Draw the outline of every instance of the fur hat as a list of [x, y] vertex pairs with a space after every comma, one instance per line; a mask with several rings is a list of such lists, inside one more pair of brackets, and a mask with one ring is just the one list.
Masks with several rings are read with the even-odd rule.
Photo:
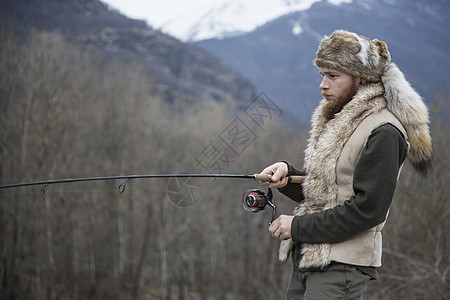
[[322, 39], [317, 52], [317, 59], [313, 62], [319, 67], [324, 67], [338, 70], [349, 75], [352, 75], [371, 82], [379, 82], [385, 66], [390, 62], [390, 55], [388, 51], [386, 43], [376, 39], [372, 40], [364, 36], [342, 30], [336, 30], [330, 37], [326, 36]]
[[394, 63], [390, 63], [391, 58], [386, 43], [376, 39], [372, 40], [364, 36], [343, 30], [339, 30], [332, 33], [330, 37], [325, 36], [320, 43], [315, 64], [319, 67], [324, 67], [338, 70], [347, 74], [352, 75], [371, 82], [382, 82], [385, 92], [385, 96], [387, 103], [387, 109], [395, 115], [405, 128], [410, 146], [408, 158], [417, 172], [425, 176], [432, 168], [432, 145], [429, 127], [429, 117], [428, 110], [420, 95], [413, 89], [402, 73]]

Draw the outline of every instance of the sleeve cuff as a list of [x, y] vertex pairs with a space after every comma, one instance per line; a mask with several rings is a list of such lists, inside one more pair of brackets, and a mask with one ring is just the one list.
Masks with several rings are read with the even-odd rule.
[[283, 161], [279, 161], [286, 164], [288, 168], [288, 176], [294, 175], [298, 175], [305, 176], [306, 174], [307, 173], [303, 170], [300, 170], [296, 169], [293, 165], [286, 161], [282, 160]]
[[291, 224], [291, 236], [292, 240], [296, 243], [300, 243], [300, 233], [298, 232], [299, 224], [301, 221], [301, 216], [294, 216], [294, 217]]

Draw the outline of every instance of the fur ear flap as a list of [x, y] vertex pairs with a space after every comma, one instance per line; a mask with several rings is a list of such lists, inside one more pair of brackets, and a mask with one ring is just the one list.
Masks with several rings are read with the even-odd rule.
[[394, 63], [391, 63], [386, 66], [381, 79], [385, 89], [385, 95], [387, 102], [387, 108], [397, 117], [404, 127], [406, 131], [410, 145], [410, 150], [408, 154], [408, 158], [414, 167], [421, 175], [426, 176], [432, 169], [432, 144], [429, 127], [429, 119], [428, 110], [420, 95], [414, 90], [404, 76], [404, 75]]
[[383, 41], [377, 40], [379, 39], [374, 39], [373, 42], [377, 45], [378, 49], [378, 51], [379, 55], [385, 58], [386, 58], [387, 63], [388, 61], [389, 63], [391, 59], [390, 54], [388, 50], [387, 44]]

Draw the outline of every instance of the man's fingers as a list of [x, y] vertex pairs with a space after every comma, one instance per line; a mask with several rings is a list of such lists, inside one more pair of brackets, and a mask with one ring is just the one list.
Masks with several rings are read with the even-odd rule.
[[261, 174], [272, 175], [271, 181], [276, 182], [287, 175], [287, 166], [285, 163], [279, 162], [265, 168], [261, 173]]
[[274, 182], [276, 182], [285, 176], [285, 175], [282, 169], [280, 168], [278, 168], [272, 176], [271, 179]]
[[276, 181], [273, 178], [269, 184], [269, 187], [272, 188], [279, 188], [283, 187], [287, 184], [288, 178], [286, 177], [282, 177], [281, 179]]
[[269, 227], [269, 230], [272, 236], [272, 237], [277, 238], [281, 240], [285, 240], [291, 238], [291, 231], [290, 229], [294, 216], [281, 215], [275, 220], [272, 223]]
[[277, 219], [273, 221], [271, 225], [269, 226], [269, 230], [272, 236], [272, 237], [276, 238], [280, 238], [280, 240], [283, 233], [280, 226], [281, 224], [279, 222], [279, 218], [277, 218]]

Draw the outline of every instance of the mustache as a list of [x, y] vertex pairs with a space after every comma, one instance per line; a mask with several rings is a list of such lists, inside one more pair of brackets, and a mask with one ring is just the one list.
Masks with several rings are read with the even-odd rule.
[[322, 91], [321, 94], [323, 97], [328, 96], [332, 96], [324, 91]]

